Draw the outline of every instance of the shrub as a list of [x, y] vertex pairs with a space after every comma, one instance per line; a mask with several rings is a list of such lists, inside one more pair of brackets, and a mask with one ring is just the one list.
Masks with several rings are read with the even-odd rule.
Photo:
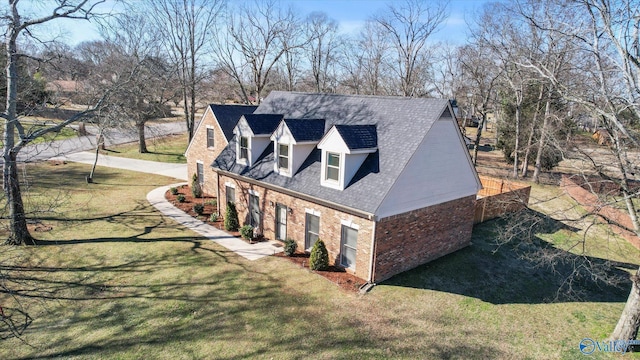
[[186, 199], [184, 195], [180, 194], [178, 195], [177, 196], [177, 201], [181, 203], [184, 203]]
[[178, 193], [178, 189], [175, 187], [171, 187], [170, 189], [170, 193], [173, 195], [177, 195]]
[[213, 206], [215, 208], [217, 208], [217, 200], [215, 199], [214, 199], [207, 201], [207, 204]]
[[295, 252], [297, 248], [297, 242], [292, 239], [289, 238], [284, 241], [284, 251], [285, 255], [290, 256], [292, 256]]
[[199, 182], [197, 174], [193, 174], [192, 178], [191, 189], [191, 190], [193, 197], [197, 198], [201, 198], [202, 196], [202, 189]]
[[193, 207], [194, 212], [198, 215], [202, 215], [204, 211], [204, 205], [202, 204], [195, 204]]
[[324, 243], [322, 240], [318, 239], [315, 243], [311, 251], [309, 262], [310, 270], [327, 270], [329, 266], [328, 252]]
[[253, 230], [254, 230], [253, 226], [249, 225], [245, 225], [240, 228], [240, 233], [243, 238], [248, 240], [252, 240], [253, 238]]
[[230, 231], [235, 231], [239, 228], [239, 223], [237, 211], [234, 203], [230, 202], [228, 204], [227, 202], [227, 207], [225, 216], [224, 223], [225, 230]]
[[219, 217], [218, 213], [215, 212], [211, 214], [209, 220], [212, 222], [217, 222], [219, 218]]

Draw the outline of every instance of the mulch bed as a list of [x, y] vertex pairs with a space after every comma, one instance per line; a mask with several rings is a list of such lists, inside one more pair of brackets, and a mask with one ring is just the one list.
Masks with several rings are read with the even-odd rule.
[[[165, 193], [165, 198], [176, 207], [188, 214], [206, 223], [224, 231], [236, 237], [241, 238], [239, 231], [231, 232], [224, 230], [224, 224], [222, 216], [215, 222], [210, 221], [210, 217], [213, 212], [217, 212], [217, 205], [214, 205], [216, 198], [206, 195], [201, 198], [196, 198], [192, 195], [190, 187], [186, 185], [177, 186], [178, 193], [174, 195], [170, 190]], [[347, 273], [344, 269], [332, 266], [327, 271], [313, 271], [331, 281], [343, 289], [353, 292], [357, 292], [361, 286], [365, 283], [365, 281], [351, 274]], [[304, 268], [309, 268], [309, 254], [305, 253], [297, 253], [290, 257], [281, 252], [276, 254], [276, 256], [284, 258], [295, 263]], [[204, 210], [202, 215], [198, 216], [195, 212], [193, 208], [195, 204], [204, 204]], [[185, 199], [184, 202], [177, 201], [178, 195], [183, 195]], [[259, 239], [256, 241], [262, 241], [267, 239]]]

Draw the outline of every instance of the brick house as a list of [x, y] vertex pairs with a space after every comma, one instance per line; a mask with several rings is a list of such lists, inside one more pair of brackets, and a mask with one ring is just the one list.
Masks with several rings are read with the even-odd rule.
[[[234, 136], [211, 163], [212, 176], [205, 174], [205, 183], [211, 182], [217, 189], [205, 188], [218, 197], [221, 214], [225, 213], [227, 202], [235, 202], [242, 224], [252, 224], [257, 232], [270, 239], [295, 239], [299, 249], [310, 249], [318, 237], [325, 242], [332, 263], [369, 282], [378, 282], [469, 245], [473, 224], [475, 199], [481, 184], [471, 161], [448, 100], [417, 98], [301, 93], [273, 91], [253, 113], [242, 115], [233, 129]], [[190, 147], [202, 147], [204, 131], [197, 131]], [[198, 154], [193, 148], [187, 155]]]
[[256, 110], [257, 106], [239, 105], [234, 104], [228, 105], [223, 105], [211, 104], [206, 109], [194, 132], [194, 136], [185, 153], [187, 160], [187, 170], [190, 178], [193, 174], [198, 174], [198, 178], [205, 193], [212, 194], [216, 194], [217, 184], [212, 181], [215, 177], [210, 178], [205, 169], [208, 168], [221, 152], [227, 145], [233, 136], [233, 130], [242, 114], [249, 114]]

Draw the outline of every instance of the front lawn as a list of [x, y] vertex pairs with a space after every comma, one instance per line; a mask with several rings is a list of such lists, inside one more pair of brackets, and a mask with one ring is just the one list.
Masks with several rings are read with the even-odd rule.
[[[281, 257], [270, 257], [250, 262], [159, 215], [146, 201], [147, 192], [172, 180], [163, 177], [104, 168], [96, 184], [85, 184], [88, 165], [72, 164], [54, 166], [45, 164], [28, 166], [28, 207], [43, 210], [57, 198], [55, 212], [39, 212], [40, 222], [32, 225], [34, 236], [41, 240], [39, 246], [14, 248], [5, 246], [0, 253], [0, 274], [34, 320], [21, 339], [0, 340], [0, 359], [62, 358], [87, 359], [229, 359], [258, 358], [271, 359], [424, 358], [485, 359], [489, 358], [520, 359], [584, 358], [577, 348], [581, 339], [588, 337], [602, 341], [612, 330], [625, 302], [628, 288], [594, 290], [589, 287], [584, 300], [551, 302], [558, 278], [550, 271], [533, 268], [507, 247], [496, 252], [490, 241], [496, 222], [487, 223], [475, 230], [473, 245], [454, 254], [395, 277], [364, 295], [353, 294]], [[0, 302], [6, 312], [16, 307], [12, 297], [2, 292]], [[607, 358], [607, 354], [597, 353], [590, 358]]]
[[184, 154], [188, 145], [188, 135], [186, 134], [174, 135], [157, 138], [152, 138], [147, 140], [147, 147], [148, 153], [138, 153], [139, 148], [137, 142], [119, 145], [110, 146], [105, 150], [100, 153], [107, 155], [136, 159], [163, 162], [172, 163], [186, 163], [186, 158]]

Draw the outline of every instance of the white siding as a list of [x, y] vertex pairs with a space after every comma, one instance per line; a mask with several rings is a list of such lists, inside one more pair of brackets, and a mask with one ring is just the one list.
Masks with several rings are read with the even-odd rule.
[[450, 117], [436, 122], [432, 127], [394, 184], [376, 213], [377, 218], [382, 218], [406, 212], [476, 194], [480, 187], [477, 177], [469, 160], [468, 152], [462, 141], [457, 127]]
[[343, 185], [344, 189], [351, 181], [353, 177], [369, 154], [364, 153], [362, 154], [347, 154], [343, 157], [345, 160], [345, 166], [343, 171], [345, 183]]
[[292, 170], [292, 174], [295, 174], [307, 158], [311, 152], [315, 149], [315, 144], [302, 144], [298, 145], [293, 145], [292, 150], [292, 161], [293, 165]]
[[251, 159], [250, 162], [250, 166], [253, 166], [259, 157], [270, 144], [271, 142], [270, 138], [266, 136], [261, 136], [259, 137], [252, 137], [250, 140], [250, 155]]

